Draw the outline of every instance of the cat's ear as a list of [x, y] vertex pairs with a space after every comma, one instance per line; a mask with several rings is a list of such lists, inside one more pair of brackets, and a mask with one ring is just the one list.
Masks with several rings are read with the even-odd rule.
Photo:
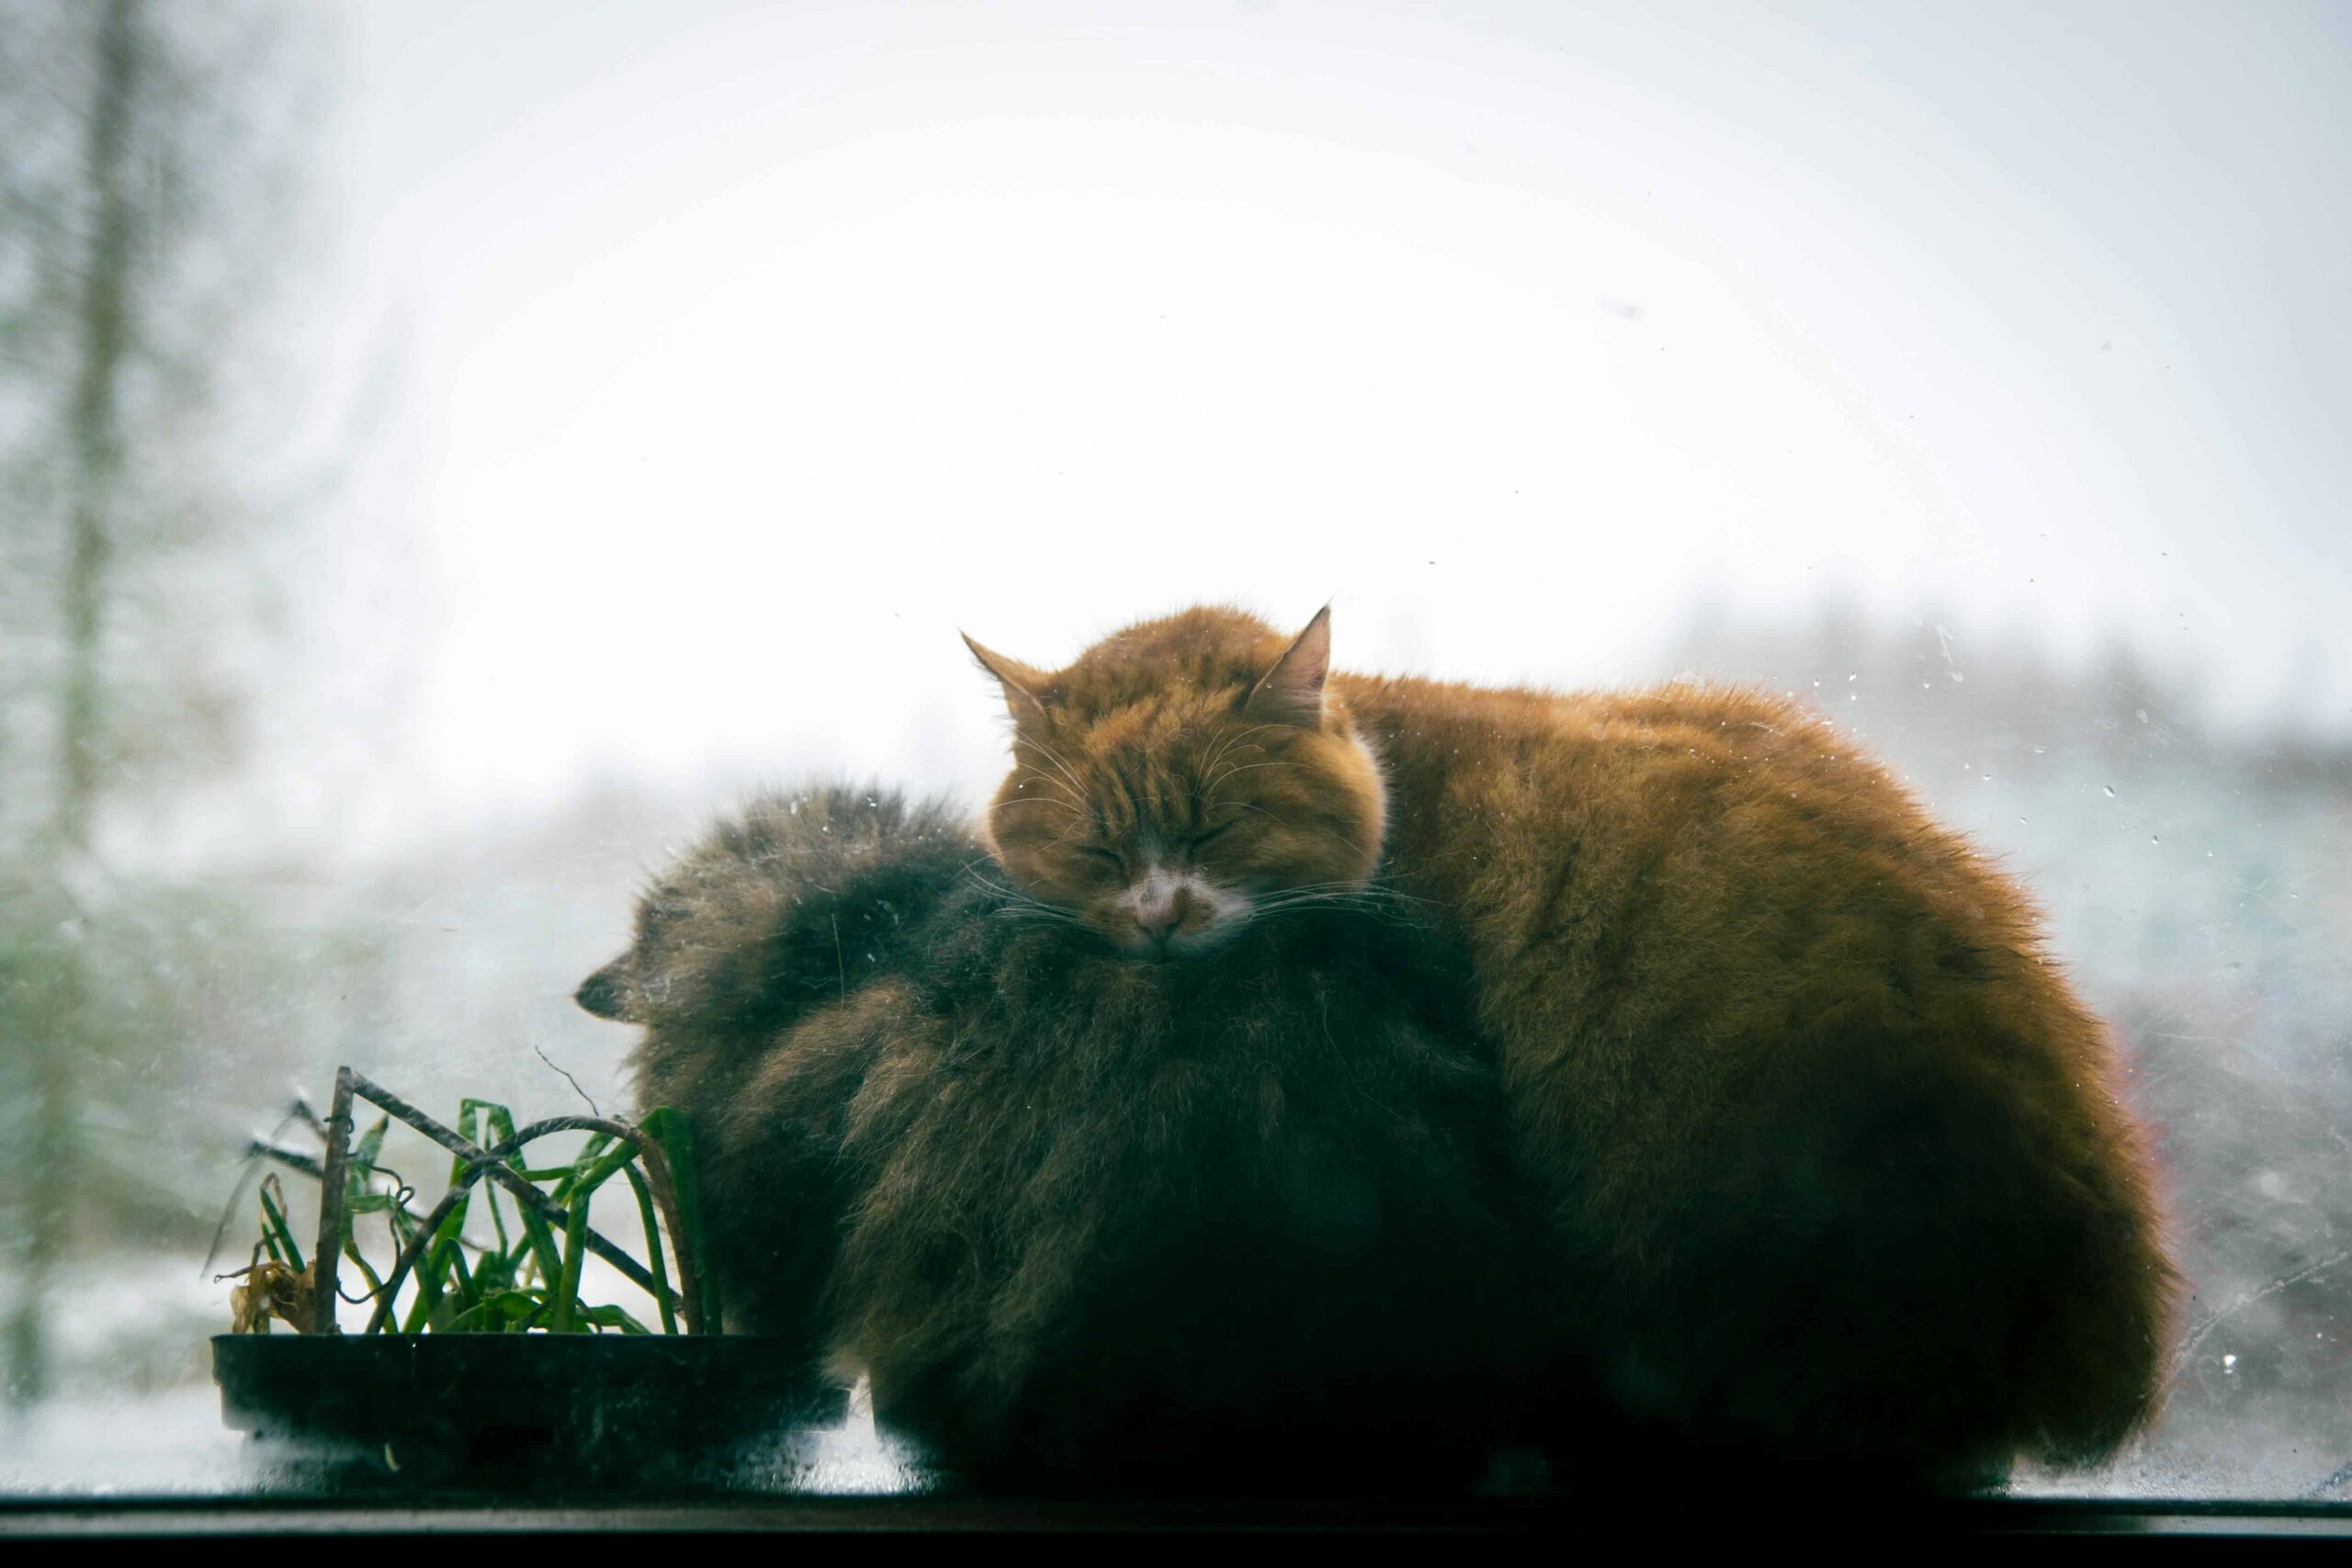
[[1324, 606], [1253, 689], [1243, 708], [1249, 716], [1310, 728], [1319, 727], [1322, 719], [1324, 690], [1329, 669], [1329, 605]]
[[981, 668], [1000, 682], [1017, 730], [1033, 731], [1043, 727], [1046, 706], [1041, 694], [1049, 681], [1046, 673], [989, 649], [967, 635], [959, 634]]

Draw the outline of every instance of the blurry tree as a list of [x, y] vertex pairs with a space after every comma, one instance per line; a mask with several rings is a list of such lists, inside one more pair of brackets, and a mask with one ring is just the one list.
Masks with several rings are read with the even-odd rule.
[[285, 509], [271, 501], [270, 455], [233, 416], [252, 400], [258, 314], [287, 238], [311, 91], [303, 32], [264, 6], [9, 0], [0, 29], [0, 1194], [13, 1247], [1, 1340], [13, 1402], [39, 1400], [51, 1381], [50, 1335], [60, 1269], [87, 1229], [138, 1223], [144, 1202], [173, 1212], [168, 1176], [140, 1153], [168, 1114], [175, 1028], [153, 1005], [153, 985], [190, 934], [226, 939], [236, 911], [189, 906], [135, 857], [114, 852], [194, 781], [237, 756], [242, 716], [266, 687], [270, 604], [260, 546]]

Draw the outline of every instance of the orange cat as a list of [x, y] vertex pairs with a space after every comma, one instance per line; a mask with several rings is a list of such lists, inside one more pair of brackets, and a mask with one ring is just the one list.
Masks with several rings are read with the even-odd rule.
[[1575, 1320], [1561, 1326], [1596, 1358], [1617, 1401], [1677, 1440], [1791, 1462], [1837, 1461], [1936, 1483], [2003, 1469], [2016, 1454], [2074, 1461], [2105, 1455], [2151, 1415], [2173, 1292], [2142, 1134], [2117, 1100], [2108, 1040], [2046, 955], [2036, 915], [2022, 893], [1827, 725], [1793, 705], [1752, 692], [1681, 686], [1626, 694], [1566, 694], [1329, 673], [1328, 610], [1292, 640], [1242, 613], [1204, 607], [1125, 629], [1051, 672], [971, 646], [1002, 686], [1015, 722], [1012, 770], [987, 813], [992, 850], [1017, 882], [1133, 953], [1181, 960], [1284, 909], [1351, 900], [1371, 883], [1427, 908], [1469, 954], [1476, 1010], [1506, 1088], [1515, 1160], [1542, 1193]]

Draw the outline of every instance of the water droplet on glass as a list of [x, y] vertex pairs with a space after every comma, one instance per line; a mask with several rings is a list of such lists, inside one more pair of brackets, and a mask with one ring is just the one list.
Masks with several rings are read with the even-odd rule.
[[2103, 791], [2106, 795], [2110, 798], [2115, 797], [2116, 792], [2112, 785], [2103, 786]]
[[2222, 1371], [2226, 1373], [2233, 1373], [2237, 1359], [2235, 1354], [2225, 1354], [2222, 1359]]
[[2145, 724], [2149, 722], [2149, 716], [2145, 709], [2135, 709], [2135, 716], [2141, 723]]
[[1848, 679], [1850, 684], [1858, 680], [1858, 672], [1849, 674]]
[[1963, 683], [1965, 679], [1964, 673], [1954, 669], [1951, 673], [1951, 678], [1954, 683]]

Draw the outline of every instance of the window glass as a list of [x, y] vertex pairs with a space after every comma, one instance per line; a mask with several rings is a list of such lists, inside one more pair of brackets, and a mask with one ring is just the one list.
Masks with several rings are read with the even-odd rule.
[[[256, 1234], [247, 1143], [350, 1063], [444, 1118], [470, 1095], [540, 1116], [628, 1108], [629, 1032], [582, 1012], [572, 987], [625, 943], [631, 896], [675, 844], [760, 783], [828, 773], [979, 800], [1002, 769], [1001, 705], [956, 632], [1053, 667], [1113, 626], [1194, 602], [1241, 603], [1289, 624], [1332, 602], [1339, 668], [1572, 688], [1693, 678], [1753, 682], [1815, 706], [2033, 889], [2066, 967], [2120, 1039], [2190, 1283], [2161, 1425], [2107, 1469], [2018, 1475], [2023, 1492], [2352, 1499], [2352, 337], [2340, 261], [2352, 248], [2352, 36], [2328, 7], [1219, 5], [339, 4], [13, 3], [0, 35], [0, 1490], [210, 1492], [256, 1483], [211, 1384], [209, 1346]], [[888, 1455], [853, 1430], [775, 1473], [822, 1486], [899, 1484]], [[429, 1203], [445, 1153], [388, 1144]]]

